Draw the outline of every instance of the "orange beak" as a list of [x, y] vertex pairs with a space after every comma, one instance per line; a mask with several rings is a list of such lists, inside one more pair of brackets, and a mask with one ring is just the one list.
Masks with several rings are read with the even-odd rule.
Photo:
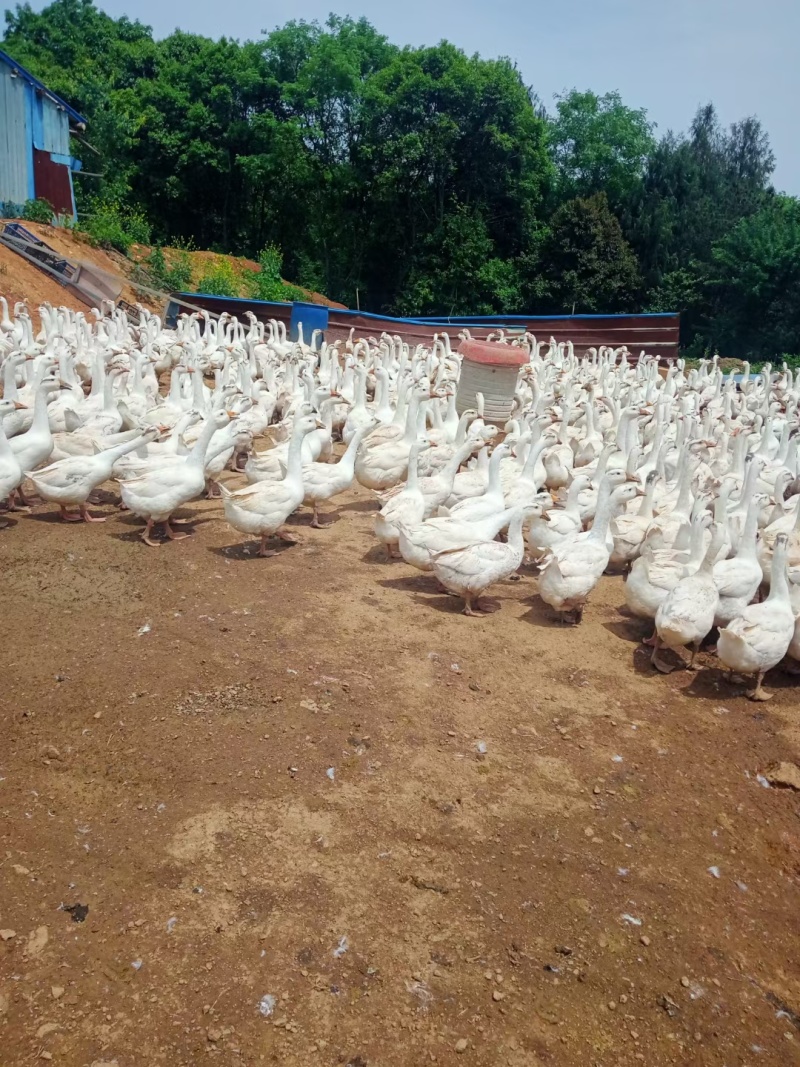
[[13, 401], [15, 410], [26, 410], [28, 406], [24, 404], [17, 401]]

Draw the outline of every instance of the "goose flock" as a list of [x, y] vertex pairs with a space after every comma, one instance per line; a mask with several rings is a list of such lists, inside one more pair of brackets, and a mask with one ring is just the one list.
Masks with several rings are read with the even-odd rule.
[[456, 400], [461, 358], [445, 333], [416, 348], [390, 335], [326, 343], [319, 332], [291, 342], [282, 323], [184, 314], [172, 330], [142, 307], [138, 325], [111, 304], [86, 314], [44, 304], [37, 331], [26, 306], [0, 300], [0, 500], [9, 512], [29, 507], [31, 487], [42, 501], [57, 505], [64, 521], [103, 522], [89, 511], [95, 489], [114, 478], [119, 483], [120, 505], [142, 519], [144, 544], [158, 548], [157, 525], [171, 541], [188, 536], [173, 514], [201, 495], [219, 499], [223, 517], [236, 531], [258, 539], [258, 555], [270, 556], [269, 539], [297, 540], [284, 524], [301, 506], [311, 509], [311, 527], [323, 529], [319, 508], [358, 482], [376, 494], [375, 536], [389, 560], [401, 559], [464, 601], [465, 615], [483, 615], [480, 598], [493, 584], [513, 577], [526, 558], [539, 566], [538, 595], [565, 621], [579, 624], [588, 599], [604, 573], [623, 572], [626, 610], [652, 625], [652, 666], [671, 671], [664, 650], [690, 649], [690, 670], [703, 641], [717, 633], [715, 654], [732, 675], [749, 675], [752, 699], [768, 699], [763, 675], [786, 658], [800, 660], [800, 383], [786, 366], [726, 376], [715, 357], [690, 369], [679, 359], [663, 371], [655, 358], [600, 346], [579, 358], [570, 343], [540, 342], [532, 335], [493, 338], [526, 350], [509, 419], [499, 426], [486, 422], [480, 394], [474, 408], [458, 412]]

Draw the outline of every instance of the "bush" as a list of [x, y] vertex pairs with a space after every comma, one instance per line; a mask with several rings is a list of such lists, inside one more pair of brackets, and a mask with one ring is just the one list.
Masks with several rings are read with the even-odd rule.
[[281, 250], [275, 245], [269, 245], [264, 248], [259, 256], [260, 271], [250, 271], [250, 293], [254, 299], [271, 302], [283, 302], [295, 300], [302, 300], [306, 297], [297, 287], [287, 284], [282, 280], [281, 273], [283, 262], [283, 256]]
[[191, 287], [192, 281], [192, 266], [188, 252], [181, 250], [171, 252], [169, 259], [165, 256], [163, 249], [157, 245], [152, 250], [148, 257], [143, 261], [154, 287], [167, 291], [185, 291]]
[[222, 296], [238, 296], [241, 284], [230, 262], [225, 259], [219, 259], [209, 264], [204, 274], [197, 281], [197, 291], [211, 295]]
[[109, 201], [92, 201], [91, 209], [79, 222], [79, 228], [87, 233], [92, 244], [99, 247], [112, 248], [127, 255], [132, 243], [146, 244], [150, 242], [151, 232], [149, 222], [139, 213], [122, 208], [118, 203]]
[[53, 206], [45, 198], [38, 198], [33, 200], [27, 200], [23, 206], [21, 216], [24, 220], [44, 224], [51, 224], [53, 220], [55, 213]]

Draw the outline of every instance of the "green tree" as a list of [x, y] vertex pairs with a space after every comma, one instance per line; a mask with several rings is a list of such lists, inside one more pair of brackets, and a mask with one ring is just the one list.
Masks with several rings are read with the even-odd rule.
[[581, 92], [573, 90], [557, 100], [555, 116], [548, 123], [549, 144], [558, 174], [558, 191], [561, 199], [589, 196], [597, 192], [605, 192], [610, 204], [618, 210], [641, 180], [649, 155], [654, 148], [653, 123], [649, 121], [645, 110], [626, 107], [617, 91], [600, 96], [591, 91]]
[[757, 212], [743, 219], [714, 247], [709, 282], [711, 309], [708, 330], [711, 342], [726, 356], [775, 361], [784, 353], [800, 353], [800, 200], [780, 195], [771, 200]]
[[598, 193], [588, 198], [576, 198], [566, 202], [555, 212], [542, 252], [545, 272], [549, 283], [549, 302], [551, 311], [562, 313], [607, 313], [633, 310], [636, 306], [640, 288], [640, 279], [635, 255], [623, 235], [619, 221], [611, 211], [605, 193]]
[[742, 220], [757, 211], [774, 195], [767, 182], [775, 163], [766, 135], [757, 120], [751, 118], [732, 125], [728, 131], [721, 128], [713, 106], [700, 107], [687, 135], [667, 134], [651, 153], [642, 186], [629, 206], [625, 227], [628, 238], [637, 253], [646, 288], [653, 294], [649, 303], [664, 301], [665, 286], [677, 295], [669, 279], [680, 279], [690, 301], [671, 310], [681, 311], [683, 340], [687, 344], [705, 344], [708, 340], [707, 328], [712, 311], [705, 282], [714, 246]]
[[[363, 135], [355, 162], [360, 205], [369, 221], [363, 264], [371, 306], [391, 308], [397, 299], [410, 310], [414, 303], [408, 294], [425, 277], [430, 298], [425, 305], [445, 312], [452, 304], [452, 287], [448, 282], [440, 292], [433, 276], [439, 248], [449, 243], [453, 230], [448, 216], [464, 211], [456, 227], [467, 225], [472, 240], [489, 242], [481, 257], [514, 260], [523, 254], [539, 225], [538, 216], [552, 171], [546, 150], [544, 121], [536, 115], [529, 90], [509, 60], [485, 61], [443, 43], [434, 48], [405, 49], [369, 81], [365, 91]], [[471, 292], [459, 289], [459, 301], [484, 300], [479, 288]]]

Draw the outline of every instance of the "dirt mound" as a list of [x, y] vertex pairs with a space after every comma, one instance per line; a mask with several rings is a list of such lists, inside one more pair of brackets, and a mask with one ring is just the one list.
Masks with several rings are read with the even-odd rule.
[[[252, 296], [252, 273], [261, 271], [260, 265], [255, 261], [246, 257], [227, 255], [210, 251], [186, 250], [163, 246], [162, 250], [167, 267], [174, 268], [182, 256], [187, 258], [192, 272], [191, 283], [185, 291], [200, 291], [202, 278], [216, 268], [228, 265], [236, 286], [236, 291], [227, 295], [245, 298]], [[325, 296], [284, 280], [284, 284], [290, 285], [302, 295], [302, 299], [332, 308], [345, 309], [346, 305], [330, 300]], [[133, 261], [146, 269], [148, 260], [153, 250], [148, 246], [136, 244], [131, 247], [130, 256]]]
[[[141, 303], [158, 314], [163, 311], [165, 301], [140, 289], [137, 283], [147, 284], [141, 270], [153, 249], [143, 245], [132, 245], [129, 258], [115, 251], [92, 246], [84, 233], [21, 220], [16, 220], [56, 251], [76, 262], [86, 262], [124, 279], [121, 298], [130, 304]], [[90, 306], [49, 274], [28, 262], [11, 250], [0, 245], [0, 293], [12, 305], [19, 301], [27, 301], [37, 330], [39, 325], [38, 306], [45, 302], [85, 312]], [[260, 270], [259, 264], [244, 257], [229, 256], [207, 251], [189, 251], [188, 255], [192, 270], [192, 289], [211, 268], [223, 261], [228, 263], [240, 290], [234, 295], [249, 296], [249, 272]], [[346, 307], [319, 294], [295, 286], [303, 295], [303, 299], [334, 308]], [[173, 266], [182, 253], [180, 249], [164, 248], [164, 255], [168, 266]]]
[[[11, 302], [26, 300], [37, 328], [39, 323], [38, 306], [45, 302], [85, 312], [90, 305], [79, 298], [75, 293], [61, 285], [53, 276], [30, 263], [13, 251], [0, 244], [0, 293]], [[93, 247], [81, 232], [22, 220], [16, 220], [57, 252], [76, 262], [88, 263], [125, 280], [120, 297], [129, 303], [141, 303], [159, 313], [163, 308], [163, 303], [156, 298], [151, 298], [135, 289], [130, 279], [134, 264], [116, 251]]]

